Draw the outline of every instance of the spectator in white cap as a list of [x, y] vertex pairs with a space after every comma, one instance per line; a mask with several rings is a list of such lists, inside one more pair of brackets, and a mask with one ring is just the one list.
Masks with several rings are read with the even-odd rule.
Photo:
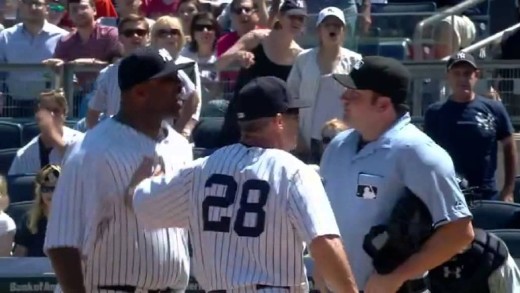
[[300, 110], [300, 126], [302, 139], [300, 142], [299, 153], [310, 155], [310, 159], [315, 163], [319, 162], [321, 135], [321, 128], [325, 122], [335, 118], [343, 118], [340, 98], [345, 89], [337, 84], [332, 77], [333, 73], [348, 74], [356, 63], [361, 59], [361, 55], [343, 47], [347, 34], [347, 28], [344, 13], [336, 7], [327, 7], [320, 11], [316, 25], [319, 42], [319, 47], [306, 50], [299, 55], [294, 64], [287, 80], [289, 91], [292, 96], [312, 101], [311, 107]]

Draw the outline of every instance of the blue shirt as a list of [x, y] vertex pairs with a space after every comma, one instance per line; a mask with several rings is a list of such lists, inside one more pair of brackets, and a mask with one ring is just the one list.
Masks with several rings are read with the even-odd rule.
[[469, 103], [460, 103], [449, 100], [431, 105], [425, 113], [424, 130], [431, 138], [449, 153], [454, 163], [457, 172], [466, 179], [471, 187], [479, 187], [484, 197], [488, 199], [498, 195], [496, 183], [497, 155], [497, 142], [511, 136], [514, 130], [508, 115], [502, 103], [483, 97], [478, 96]]
[[368, 279], [374, 271], [371, 259], [365, 252], [362, 246], [364, 238], [372, 226], [386, 223], [396, 202], [405, 194], [407, 188], [422, 200], [428, 208], [436, 227], [455, 220], [471, 216], [456, 179], [453, 164], [448, 154], [411, 123], [409, 114], [406, 114], [378, 139], [369, 143], [358, 151], [358, 146], [361, 136], [356, 130], [348, 130], [337, 135], [327, 148], [323, 156], [320, 168], [326, 191], [330, 199], [359, 289], [363, 290]]

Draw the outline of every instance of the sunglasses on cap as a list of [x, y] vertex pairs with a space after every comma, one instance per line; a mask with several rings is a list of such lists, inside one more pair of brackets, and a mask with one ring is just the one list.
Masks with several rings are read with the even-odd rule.
[[160, 29], [156, 31], [156, 36], [161, 38], [173, 36], [180, 36], [180, 30], [178, 29]]
[[127, 30], [123, 30], [121, 34], [126, 37], [129, 38], [134, 36], [143, 37], [147, 35], [148, 34], [148, 30], [144, 29], [125, 29]]
[[55, 188], [55, 186], [47, 186], [43, 185], [41, 186], [40, 187], [40, 192], [43, 193], [50, 193], [54, 192]]

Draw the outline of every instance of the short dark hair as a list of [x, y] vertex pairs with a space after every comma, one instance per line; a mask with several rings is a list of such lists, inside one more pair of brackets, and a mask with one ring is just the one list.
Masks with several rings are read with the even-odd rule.
[[[74, 3], [77, 4], [81, 2], [81, 0], [68, 0], [67, 3], [67, 7], [68, 9], [69, 5]], [[88, 1], [90, 6], [95, 10], [96, 10], [95, 0], [90, 0]]]
[[124, 17], [119, 20], [118, 26], [118, 30], [119, 34], [121, 34], [123, 29], [124, 28], [126, 24], [136, 22], [136, 23], [141, 22], [143, 22], [145, 25], [146, 30], [148, 30], [149, 32], [150, 28], [148, 22], [147, 22], [145, 17], [140, 15], [134, 14], [128, 14], [130, 15]]
[[211, 13], [207, 12], [200, 12], [202, 13], [198, 13], [194, 16], [190, 25], [190, 32], [191, 40], [189, 44], [189, 50], [192, 52], [197, 52], [198, 48], [198, 45], [195, 39], [195, 29], [194, 29], [198, 22], [202, 20], [210, 22], [215, 32], [215, 39], [213, 43], [213, 49], [215, 49], [216, 45], [216, 43], [220, 35], [220, 28], [219, 24], [216, 19]]

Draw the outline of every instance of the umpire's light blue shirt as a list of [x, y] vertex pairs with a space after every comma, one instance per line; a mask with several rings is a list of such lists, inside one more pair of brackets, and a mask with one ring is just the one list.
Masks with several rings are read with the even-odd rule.
[[397, 200], [404, 195], [406, 186], [428, 206], [436, 226], [462, 218], [472, 216], [456, 181], [453, 163], [448, 154], [425, 134], [410, 123], [410, 116], [407, 114], [402, 117], [386, 132], [377, 140], [368, 144], [357, 153], [360, 134], [354, 130], [348, 130], [339, 134], [330, 144], [323, 155], [320, 170], [326, 190], [331, 202], [358, 286], [362, 291], [373, 270], [371, 258], [365, 253], [362, 246], [364, 238], [372, 226], [386, 223]]

